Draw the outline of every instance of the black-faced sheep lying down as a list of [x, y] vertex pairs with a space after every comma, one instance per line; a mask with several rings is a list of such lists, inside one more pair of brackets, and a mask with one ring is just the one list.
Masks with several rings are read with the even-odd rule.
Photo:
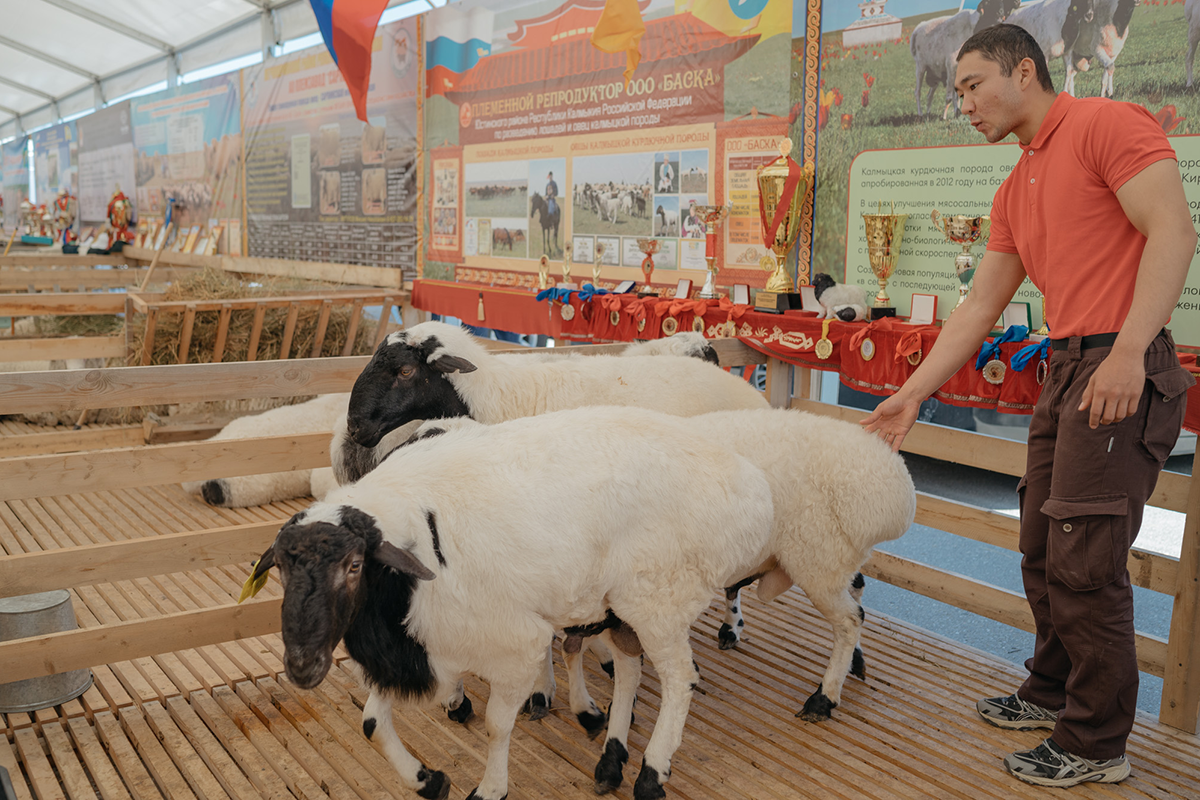
[[[688, 630], [717, 589], [755, 570], [769, 543], [773, 513], [770, 488], [761, 470], [709, 437], [695, 437], [679, 418], [634, 408], [585, 408], [493, 425], [465, 426], [397, 449], [358, 483], [337, 489], [286, 524], [254, 569], [256, 575], [278, 565], [284, 588], [282, 619], [286, 675], [298, 685], [309, 689], [325, 678], [339, 639], [361, 669], [373, 694], [364, 709], [364, 733], [380, 742], [405, 784], [427, 798], [446, 796], [446, 775], [428, 769], [406, 751], [391, 725], [391, 701], [437, 701], [449, 695], [464, 674], [476, 674], [492, 685], [486, 715], [490, 749], [484, 776], [469, 798], [499, 800], [508, 793], [507, 759], [513, 721], [538, 678], [553, 630], [608, 622], [619, 629], [604, 633], [617, 645], [612, 738], [623, 741], [640, 672], [637, 642], [651, 660], [663, 685], [662, 704], [633, 793], [638, 800], [663, 797], [672, 755], [679, 745], [696, 676]], [[625, 747], [613, 744], [601, 761], [606, 789], [619, 782]], [[547, 486], [572, 499], [568, 507], [544, 501]]]

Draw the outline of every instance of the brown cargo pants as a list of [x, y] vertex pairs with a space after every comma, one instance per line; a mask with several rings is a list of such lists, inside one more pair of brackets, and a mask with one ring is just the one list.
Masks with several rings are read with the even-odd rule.
[[1024, 585], [1037, 627], [1034, 654], [1025, 664], [1031, 674], [1017, 692], [1023, 700], [1060, 712], [1051, 738], [1068, 752], [1091, 760], [1122, 756], [1134, 720], [1138, 685], [1131, 582], [1127, 568], [1128, 552], [1139, 530], [1145, 504], [1154, 489], [1158, 474], [1177, 439], [1184, 416], [1187, 389], [1196, 382], [1180, 365], [1169, 332], [1164, 330], [1150, 345], [1145, 356], [1146, 383], [1136, 414], [1116, 424], [1088, 427], [1089, 412], [1078, 410], [1087, 382], [1112, 347], [1085, 347], [1081, 337], [1066, 339], [1066, 349], [1051, 351], [1048, 374], [1030, 424], [1026, 475], [1018, 486], [1021, 511], [1020, 545]]

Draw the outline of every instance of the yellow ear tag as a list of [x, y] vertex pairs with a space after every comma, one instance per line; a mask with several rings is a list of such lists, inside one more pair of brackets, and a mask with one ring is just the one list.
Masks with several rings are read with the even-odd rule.
[[261, 590], [268, 580], [269, 570], [264, 572], [257, 578], [254, 577], [254, 568], [259, 561], [254, 561], [252, 565], [251, 573], [244, 583], [238, 600], [238, 604], [254, 596]]

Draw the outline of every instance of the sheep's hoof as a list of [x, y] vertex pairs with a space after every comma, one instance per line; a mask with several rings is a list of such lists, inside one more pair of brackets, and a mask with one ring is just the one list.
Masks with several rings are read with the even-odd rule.
[[522, 710], [529, 714], [529, 719], [532, 721], [540, 720], [548, 715], [549, 708], [549, 704], [545, 694], [538, 692], [532, 695], [526, 702]]
[[605, 728], [607, 721], [607, 714], [597, 711], [584, 711], [577, 714], [577, 719], [585, 731], [589, 739], [593, 739]]
[[600, 663], [601, 668], [610, 678], [614, 678], [614, 668], [612, 660], [606, 661]]
[[719, 649], [724, 650], [735, 649], [739, 643], [739, 637], [736, 631], [728, 623], [724, 623], [719, 630], [718, 635], [719, 645]]
[[202, 497], [208, 504], [219, 507], [223, 507], [227, 501], [227, 493], [223, 480], [218, 479], [206, 481], [202, 486], [201, 491]]
[[658, 800], [665, 797], [666, 793], [656, 769], [643, 763], [641, 770], [635, 783], [633, 796], [635, 800]]
[[817, 690], [808, 698], [802, 710], [796, 715], [809, 722], [818, 723], [830, 719], [832, 710], [837, 704], [831, 701], [829, 697], [823, 692], [823, 687], [819, 686]]
[[865, 670], [865, 662], [861, 648], [856, 647], [853, 654], [850, 672], [854, 676], [864, 680], [866, 679]]
[[362, 727], [365, 737], [371, 741], [377, 722], [375, 718], [370, 718], [362, 720]]
[[455, 708], [451, 709], [447, 709], [447, 717], [451, 720], [461, 724], [465, 724], [469, 720], [473, 713], [473, 707], [469, 697], [464, 696], [460, 704]]
[[422, 767], [418, 772], [417, 779], [424, 782], [422, 788], [417, 791], [418, 796], [431, 800], [444, 800], [448, 796], [451, 785], [444, 772], [432, 770]]
[[[467, 800], [485, 800], [477, 794], [478, 787], [470, 793], [466, 799]], [[499, 798], [499, 800], [507, 800], [508, 794], [506, 793], [503, 797]]]
[[624, 745], [617, 739], [609, 739], [606, 744], [604, 752], [596, 766], [594, 789], [596, 794], [601, 795], [611, 792], [618, 788], [623, 780], [623, 769], [628, 760], [628, 752]]

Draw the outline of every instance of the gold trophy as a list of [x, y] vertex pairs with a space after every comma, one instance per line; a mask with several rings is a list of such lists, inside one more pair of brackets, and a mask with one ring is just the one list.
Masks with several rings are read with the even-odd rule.
[[789, 156], [792, 146], [791, 140], [786, 138], [779, 142], [780, 157], [756, 170], [762, 212], [760, 216], [765, 244], [773, 251], [775, 257], [765, 256], [760, 262], [761, 267], [772, 271], [764, 289], [757, 292], [755, 304], [758, 310], [779, 313], [791, 308], [801, 308], [801, 295], [794, 292], [794, 285], [784, 266], [788, 253], [798, 239], [801, 221], [801, 207], [813, 174], [812, 164], [800, 167]]
[[862, 213], [867, 242], [869, 264], [879, 283], [879, 291], [875, 297], [871, 311], [872, 319], [895, 316], [896, 312], [886, 291], [886, 286], [895, 269], [897, 263], [904, 230], [908, 215], [894, 213], [894, 201], [891, 206], [891, 213], [882, 213], [882, 201], [880, 201], [878, 214]]
[[598, 290], [600, 287], [600, 278], [603, 256], [606, 250], [606, 245], [598, 241], [595, 243], [595, 254], [592, 269], [592, 283]]
[[561, 283], [568, 284], [572, 281], [571, 275], [572, 257], [572, 251], [571, 242], [568, 240], [564, 242], [562, 272], [562, 279]]
[[646, 256], [640, 264], [645, 278], [642, 291], [637, 296], [657, 296], [657, 293], [652, 290], [651, 279], [655, 266], [653, 256], [660, 251], [661, 241], [653, 238], [637, 238], [638, 249]]
[[1042, 323], [1040, 328], [1035, 333], [1035, 335], [1044, 336], [1049, 336], [1050, 332], [1046, 316], [1046, 299], [1044, 295], [1041, 296], [1041, 311]]
[[544, 253], [539, 260], [538, 274], [539, 290], [543, 290], [549, 287], [549, 258]]
[[959, 298], [955, 307], [962, 304], [969, 291], [969, 286], [974, 274], [976, 263], [970, 251], [973, 244], [980, 239], [986, 239], [990, 228], [990, 216], [941, 215], [935, 208], [931, 216], [933, 221], [943, 232], [947, 240], [962, 245], [963, 251], [955, 257], [956, 272], [960, 281]]
[[699, 298], [714, 299], [720, 296], [715, 287], [715, 281], [718, 269], [715, 263], [716, 232], [718, 224], [728, 216], [731, 206], [695, 205], [695, 211], [704, 222], [706, 227], [706, 250], [707, 274], [705, 283], [698, 295]]

